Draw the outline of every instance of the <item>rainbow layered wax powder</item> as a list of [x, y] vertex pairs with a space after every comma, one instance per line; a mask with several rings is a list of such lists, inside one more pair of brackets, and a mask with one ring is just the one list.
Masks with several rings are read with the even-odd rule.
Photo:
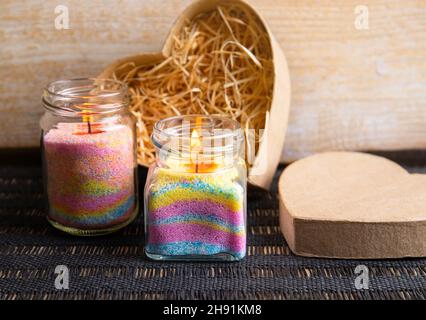
[[244, 190], [241, 185], [234, 181], [239, 172], [232, 169], [222, 173], [198, 174], [177, 174], [167, 169], [159, 169], [156, 173], [155, 181], [148, 195], [149, 201], [148, 205], [149, 215], [147, 221], [148, 242], [146, 248], [147, 252], [168, 256], [183, 256], [187, 255], [202, 256], [209, 256], [226, 253], [238, 260], [243, 258], [246, 253], [246, 235], [244, 197]]
[[[178, 137], [187, 129], [180, 130], [175, 127], [181, 125], [198, 134], [192, 134], [187, 157], [181, 143], [169, 145], [162, 151], [158, 150], [156, 163], [150, 169], [145, 190], [146, 253], [151, 258], [159, 260], [215, 260], [234, 261], [243, 259], [246, 254], [246, 173], [244, 161], [241, 157], [240, 136], [232, 137], [238, 125], [231, 120], [220, 117], [186, 116], [162, 120], [155, 126], [158, 131], [153, 134], [154, 145], [165, 147], [160, 143], [163, 137], [167, 142], [174, 138], [174, 132], [179, 132]], [[206, 139], [216, 139], [200, 132], [207, 128], [211, 130], [225, 126], [232, 128], [226, 135], [230, 135], [227, 145], [236, 139], [238, 146], [228, 154], [228, 160], [221, 152], [226, 146], [215, 141], [215, 148], [205, 148]], [[204, 143], [194, 143], [193, 138], [204, 140]]]
[[105, 132], [80, 135], [74, 134], [60, 125], [57, 129], [50, 130], [44, 137], [44, 153], [48, 172], [47, 179], [47, 194], [49, 201], [49, 218], [54, 221], [73, 228], [82, 229], [91, 229], [108, 228], [123, 223], [132, 216], [135, 210], [135, 169], [133, 163], [134, 151], [133, 153], [132, 131], [126, 126], [120, 126], [112, 128]]

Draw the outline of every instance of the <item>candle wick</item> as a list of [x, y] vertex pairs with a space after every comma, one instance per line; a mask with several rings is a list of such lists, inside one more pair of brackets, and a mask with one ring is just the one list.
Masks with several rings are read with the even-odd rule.
[[93, 118], [92, 113], [88, 110], [82, 110], [82, 122], [87, 122], [88, 132], [90, 134], [92, 133], [91, 122]]

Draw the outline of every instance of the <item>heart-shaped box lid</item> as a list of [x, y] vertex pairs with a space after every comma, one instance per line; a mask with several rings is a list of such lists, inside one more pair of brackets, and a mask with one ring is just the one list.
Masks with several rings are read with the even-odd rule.
[[404, 168], [385, 158], [368, 154], [352, 152], [329, 152], [311, 156], [293, 163], [284, 170], [279, 182], [280, 212], [280, 221], [281, 229], [292, 251], [299, 255], [338, 258], [385, 258], [418, 257], [426, 256], [426, 175], [408, 173]]

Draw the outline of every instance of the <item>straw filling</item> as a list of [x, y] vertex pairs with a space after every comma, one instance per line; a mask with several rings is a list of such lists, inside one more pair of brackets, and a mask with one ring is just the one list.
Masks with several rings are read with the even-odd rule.
[[[266, 117], [271, 105], [274, 80], [274, 73], [270, 40], [263, 24], [251, 9], [241, 4], [220, 5], [213, 11], [201, 14], [190, 20], [174, 38], [170, 57], [155, 65], [137, 65], [128, 62], [121, 65], [114, 71], [114, 78], [128, 84], [131, 96], [130, 109], [137, 121], [138, 149], [138, 163], [147, 166], [155, 160], [155, 151], [150, 139], [151, 132], [156, 121], [170, 116], [194, 114], [214, 114], [225, 115], [240, 122], [247, 136], [255, 137], [254, 146], [258, 145], [260, 130], [265, 128]], [[255, 129], [254, 133], [249, 134], [249, 129]], [[249, 147], [249, 153], [254, 151]]]

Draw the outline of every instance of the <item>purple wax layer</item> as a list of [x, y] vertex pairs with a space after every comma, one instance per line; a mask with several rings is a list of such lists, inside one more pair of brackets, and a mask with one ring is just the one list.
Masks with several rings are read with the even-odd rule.
[[151, 212], [149, 216], [150, 223], [156, 223], [158, 220], [168, 218], [179, 216], [182, 216], [188, 213], [194, 213], [194, 212], [208, 216], [210, 213], [214, 213], [217, 218], [235, 225], [244, 225], [244, 216], [238, 212], [234, 212], [228, 208], [224, 204], [217, 203], [211, 200], [192, 200], [190, 201], [179, 201], [167, 206], [165, 206]]

